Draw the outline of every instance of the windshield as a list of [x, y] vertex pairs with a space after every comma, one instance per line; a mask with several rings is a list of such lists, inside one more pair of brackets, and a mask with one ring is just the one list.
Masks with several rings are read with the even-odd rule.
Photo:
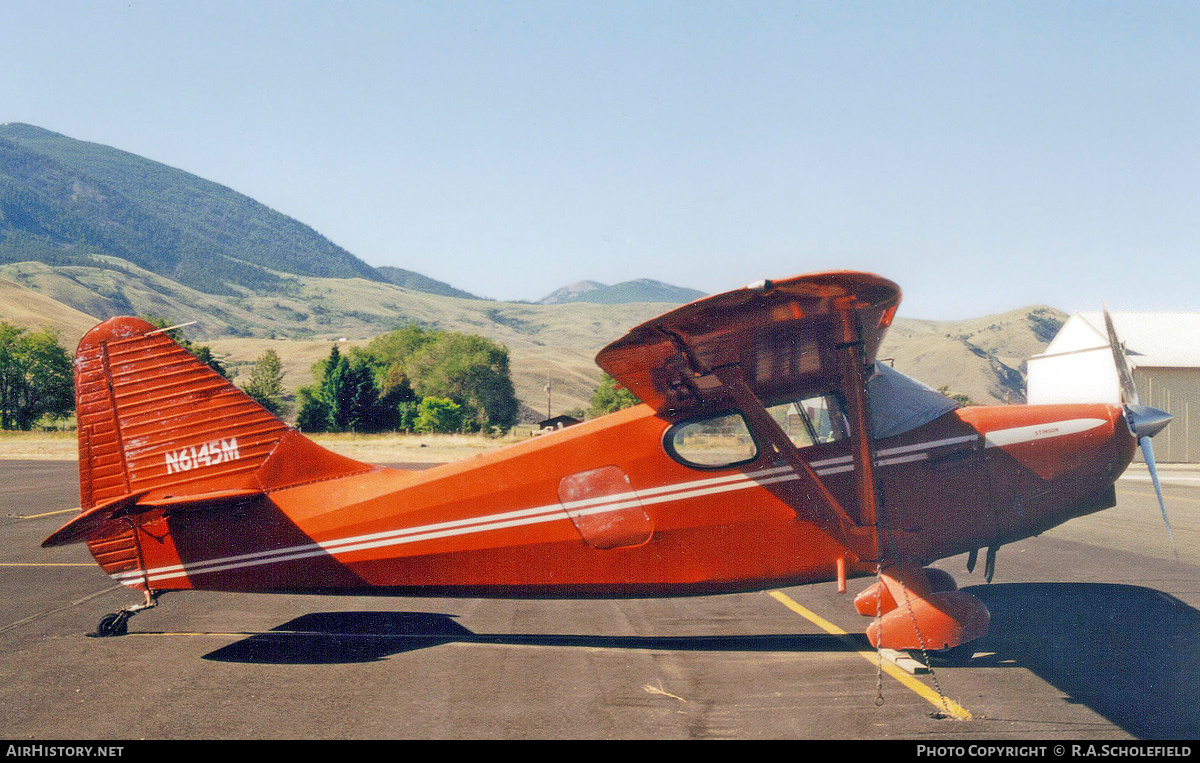
[[[958, 407], [957, 403], [919, 382], [884, 364], [877, 364], [867, 386], [872, 425], [872, 437], [876, 440], [893, 437], [929, 422]], [[840, 440], [849, 436], [850, 429], [839, 394], [831, 393], [808, 396], [770, 406], [767, 409], [796, 446], [801, 448]]]

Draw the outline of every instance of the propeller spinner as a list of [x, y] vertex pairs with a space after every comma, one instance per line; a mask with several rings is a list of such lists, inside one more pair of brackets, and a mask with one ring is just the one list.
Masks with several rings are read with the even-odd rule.
[[1171, 414], [1141, 403], [1124, 346], [1118, 339], [1111, 315], [1104, 305], [1104, 315], [1107, 334], [1119, 380], [1122, 400], [1128, 425], [1138, 442], [1152, 479], [1166, 528], [1174, 551], [1175, 547], [1173, 534], [1166, 510], [1161, 486], [1154, 457], [1151, 438], [1168, 425], [1172, 419]]

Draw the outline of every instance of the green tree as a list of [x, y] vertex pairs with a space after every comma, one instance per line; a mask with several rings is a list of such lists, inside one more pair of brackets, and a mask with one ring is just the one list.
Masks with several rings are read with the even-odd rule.
[[367, 432], [379, 431], [379, 423], [377, 413], [377, 404], [379, 394], [371, 367], [364, 357], [349, 359], [344, 356], [335, 374], [332, 403], [332, 414], [335, 426], [342, 431]]
[[356, 357], [362, 356], [373, 370], [376, 385], [379, 391], [374, 414], [379, 431], [388, 430], [412, 431], [414, 425], [419, 398], [405, 369], [405, 364], [416, 351], [433, 340], [437, 332], [411, 324], [405, 327], [374, 338], [365, 348], [353, 350]]
[[589, 415], [593, 417], [600, 416], [639, 404], [639, 400], [627, 389], [621, 386], [609, 375], [605, 372], [602, 376], [600, 384], [593, 393]]
[[364, 351], [371, 359], [376, 372], [377, 381], [382, 389], [387, 390], [384, 379], [398, 372], [402, 375], [407, 376], [403, 371], [404, 363], [420, 349], [434, 340], [439, 332], [424, 328], [415, 324], [410, 324], [405, 327], [374, 338], [369, 342]]
[[516, 421], [518, 405], [511, 378], [508, 351], [504, 346], [478, 336], [427, 329], [416, 325], [410, 325], [373, 339], [361, 352], [370, 359], [380, 393], [379, 415], [388, 417], [387, 428], [408, 429], [414, 420], [414, 405], [423, 398], [435, 397], [453, 400], [462, 408], [462, 429], [471, 431], [490, 430], [508, 430]]
[[507, 430], [517, 421], [518, 404], [510, 373], [508, 352], [506, 348], [483, 337], [452, 332], [441, 332], [431, 341], [424, 343], [404, 364], [415, 391], [422, 398], [434, 396], [448, 398], [463, 406], [463, 428], [475, 431], [492, 429]]
[[274, 349], [267, 349], [256, 361], [249, 378], [243, 389], [249, 396], [273, 414], [279, 416], [285, 414], [288, 407], [284, 400], [283, 375], [280, 358]]
[[301, 402], [297, 423], [303, 431], [346, 431], [365, 432], [380, 431], [377, 403], [379, 395], [369, 357], [358, 355], [352, 358], [343, 355], [335, 343], [328, 357], [313, 366], [314, 385], [298, 389]]
[[938, 388], [938, 393], [953, 400], [963, 407], [976, 405], [968, 395], [961, 393], [952, 393], [948, 385], [944, 385]]
[[69, 354], [58, 344], [56, 335], [50, 331], [29, 332], [24, 328], [0, 321], [0, 425], [5, 429], [29, 430], [43, 415], [58, 417], [69, 415], [74, 405], [73, 382], [73, 365]]
[[379, 431], [392, 430], [411, 431], [415, 420], [417, 406], [420, 402], [401, 366], [395, 363], [382, 376], [376, 375], [376, 381], [380, 391], [375, 407], [375, 418]]
[[414, 431], [421, 433], [451, 433], [459, 431], [463, 424], [463, 410], [461, 406], [448, 398], [425, 397], [417, 407], [417, 413], [414, 425]]
[[300, 403], [296, 424], [301, 431], [310, 432], [323, 432], [331, 430], [330, 406], [319, 396], [319, 388], [315, 386], [303, 386], [298, 389], [297, 393]]

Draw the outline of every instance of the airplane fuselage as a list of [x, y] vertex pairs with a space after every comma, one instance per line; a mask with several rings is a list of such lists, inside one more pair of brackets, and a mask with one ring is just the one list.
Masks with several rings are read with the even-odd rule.
[[[846, 440], [801, 448], [799, 454], [851, 522], [840, 527], [827, 521], [828, 507], [795, 466], [767, 450], [735, 466], [701, 468], [681, 462], [664, 443], [672, 423], [643, 405], [466, 460], [417, 472], [374, 466], [352, 475], [291, 485], [218, 509], [176, 507], [143, 512], [119, 531], [90, 538], [89, 545], [106, 572], [128, 586], [159, 591], [187, 589], [497, 596], [665, 596], [746, 590], [835, 579], [840, 564], [848, 577], [875, 573], [878, 547], [925, 562], [1034, 535], [1075, 516], [1112, 505], [1112, 484], [1130, 462], [1135, 445], [1117, 405], [971, 407], [958, 409], [903, 434], [873, 443], [880, 507], [877, 526], [856, 525], [855, 466]], [[219, 438], [209, 463], [185, 453], [181, 459], [197, 472], [236, 457], [237, 444]]]

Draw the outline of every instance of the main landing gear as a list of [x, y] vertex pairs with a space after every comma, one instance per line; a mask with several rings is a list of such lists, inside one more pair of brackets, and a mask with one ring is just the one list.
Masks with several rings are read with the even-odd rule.
[[127, 622], [134, 615], [143, 610], [157, 607], [157, 600], [160, 594], [147, 590], [142, 604], [129, 605], [116, 612], [107, 614], [100, 619], [95, 633], [90, 635], [98, 637], [120, 636], [127, 634]]
[[865, 633], [872, 646], [905, 651], [918, 650], [936, 660], [949, 664], [970, 659], [979, 639], [987, 633], [990, 615], [982, 601], [964, 592], [959, 591], [952, 577], [937, 568], [923, 568], [914, 560], [907, 559], [892, 563], [880, 570], [879, 580], [856, 597], [855, 606], [861, 615], [876, 617]]

